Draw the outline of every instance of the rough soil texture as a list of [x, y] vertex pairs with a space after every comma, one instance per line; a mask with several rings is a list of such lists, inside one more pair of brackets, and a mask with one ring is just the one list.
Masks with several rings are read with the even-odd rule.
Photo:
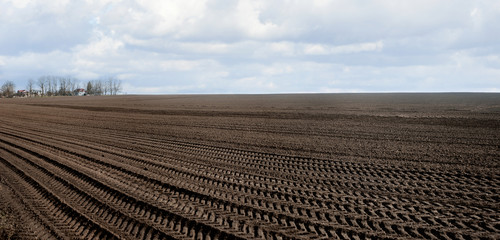
[[35, 239], [417, 239], [500, 239], [500, 94], [304, 94], [300, 95], [191, 95], [41, 98], [31, 99], [0, 99], [0, 233], [2, 238]]

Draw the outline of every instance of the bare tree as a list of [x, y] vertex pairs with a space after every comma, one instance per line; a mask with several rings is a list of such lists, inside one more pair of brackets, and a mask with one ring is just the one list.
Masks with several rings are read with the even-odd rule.
[[116, 95], [121, 88], [121, 84], [120, 81], [113, 76], [109, 76], [102, 79], [103, 90], [105, 95]]
[[68, 81], [67, 83], [67, 78], [63, 77], [56, 77], [58, 78], [54, 78], [59, 80], [59, 90], [57, 95], [64, 96], [66, 95], [68, 91], [67, 92], [68, 87], [67, 85]]
[[39, 76], [38, 82], [38, 86], [39, 86], [41, 91], [41, 95], [44, 96], [46, 95], [47, 81], [47, 76], [41, 76], [40, 78]]
[[113, 81], [112, 87], [113, 95], [115, 95], [119, 93], [120, 91], [121, 93], [122, 88], [121, 84], [121, 80], [115, 79]]
[[[75, 90], [81, 86], [79, 81], [76, 78], [69, 76], [64, 77], [48, 75], [40, 76], [37, 83], [41, 90], [41, 94], [47, 96], [62, 96], [71, 95]], [[116, 95], [122, 90], [121, 81], [112, 76], [109, 76], [94, 80], [90, 80], [86, 82], [86, 91], [88, 95]], [[85, 84], [82, 85], [85, 87]]]
[[52, 76], [47, 76], [47, 96], [52, 96], [53, 92]]
[[108, 76], [99, 79], [92, 82], [93, 84], [93, 88], [95, 95], [116, 95], [120, 90], [121, 92], [121, 84], [120, 80], [116, 79], [116, 77], [112, 76]]
[[110, 91], [110, 86], [109, 82], [111, 78], [109, 77], [105, 77], [107, 78], [102, 78], [99, 80], [98, 80], [100, 83], [102, 87], [103, 95], [108, 95], [108, 94]]
[[101, 80], [95, 80], [93, 81], [94, 95], [102, 95], [104, 92], [103, 85]]
[[69, 77], [68, 80], [68, 85], [70, 93], [72, 93], [77, 89], [79, 84], [79, 80], [75, 78], [71, 77]]
[[2, 96], [7, 97], [12, 97], [14, 96], [14, 92], [15, 84], [11, 81], [6, 81], [1, 87]]
[[48, 94], [49, 96], [53, 96], [56, 95], [57, 90], [58, 86], [57, 76], [48, 76]]
[[113, 90], [112, 86], [113, 86], [114, 77], [109, 76], [106, 80], [105, 83], [105, 84], [108, 89], [109, 95], [113, 95]]
[[33, 94], [33, 88], [35, 83], [33, 79], [29, 79], [27, 84], [27, 88], [28, 94], [30, 97], [33, 96], [34, 92]]
[[67, 77], [57, 77], [59, 81], [59, 88], [58, 95], [64, 96], [71, 95], [71, 93], [75, 90], [77, 82], [74, 78], [70, 76], [65, 76]]
[[46, 95], [48, 96], [52, 96], [54, 92], [54, 90], [53, 77], [49, 75], [47, 75], [46, 77], [45, 75], [46, 83]]

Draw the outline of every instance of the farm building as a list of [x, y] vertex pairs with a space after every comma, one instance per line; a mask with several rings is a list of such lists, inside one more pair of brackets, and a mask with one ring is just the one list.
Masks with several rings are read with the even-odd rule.
[[79, 89], [74, 90], [74, 95], [77, 96], [85, 96], [86, 94], [86, 90], [82, 88], [77, 88]]
[[28, 92], [25, 90], [18, 90], [17, 92], [17, 96], [20, 97], [24, 97], [28, 96]]

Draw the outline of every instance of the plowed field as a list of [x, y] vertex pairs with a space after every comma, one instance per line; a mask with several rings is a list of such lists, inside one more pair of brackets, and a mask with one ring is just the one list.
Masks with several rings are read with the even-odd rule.
[[191, 95], [35, 98], [31, 99], [0, 99], [0, 225], [2, 237], [10, 236], [24, 239], [379, 239], [500, 239], [500, 94], [305, 94], [301, 95]]

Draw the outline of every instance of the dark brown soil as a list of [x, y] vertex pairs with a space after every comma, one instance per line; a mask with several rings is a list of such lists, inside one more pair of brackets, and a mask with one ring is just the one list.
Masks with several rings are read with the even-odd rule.
[[310, 94], [270, 95], [178, 95], [156, 96], [68, 97], [18, 99], [0, 99], [0, 232], [1, 236], [22, 239], [115, 239], [359, 239], [372, 238], [403, 239], [413, 238], [450, 239], [500, 239], [500, 94], [451, 93], [447, 94]]

